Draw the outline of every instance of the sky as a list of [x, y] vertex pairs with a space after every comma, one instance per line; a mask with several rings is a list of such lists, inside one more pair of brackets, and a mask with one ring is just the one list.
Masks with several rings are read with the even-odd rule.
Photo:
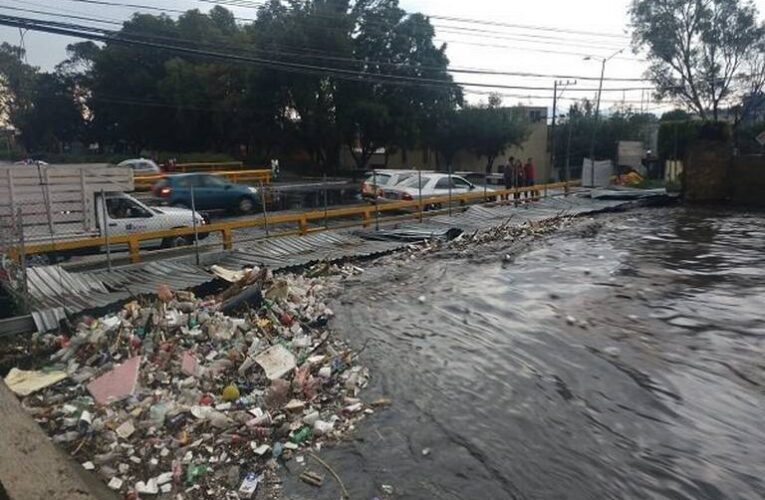
[[[645, 59], [631, 51], [628, 27], [628, 8], [631, 0], [440, 0], [400, 0], [401, 6], [409, 12], [421, 12], [433, 17], [438, 43], [447, 43], [447, 54], [453, 68], [477, 69], [548, 75], [543, 77], [455, 74], [457, 81], [520, 87], [538, 87], [538, 89], [498, 89], [465, 87], [470, 102], [486, 101], [488, 92], [494, 90], [502, 94], [504, 104], [525, 104], [552, 107], [554, 76], [570, 76], [578, 82], [563, 89], [558, 111], [565, 111], [574, 99], [595, 98], [602, 60], [622, 50], [606, 64], [605, 78], [643, 78], [646, 67]], [[122, 21], [140, 9], [117, 6], [96, 5], [69, 0], [0, 0], [0, 13], [50, 19], [57, 18], [7, 8], [34, 10]], [[635, 109], [658, 113], [673, 108], [672, 103], [652, 103], [648, 82], [634, 81], [605, 81], [603, 97], [603, 110], [628, 105]], [[27, 32], [23, 37], [29, 63], [48, 71], [65, 58], [65, 47], [75, 39], [37, 32]], [[215, 6], [215, 0], [100, 0], [112, 3], [129, 4], [181, 10], [196, 8], [205, 11]], [[229, 7], [238, 18], [255, 18], [257, 0], [229, 0], [225, 3], [245, 4], [251, 7]], [[18, 29], [0, 26], [0, 41], [19, 45], [20, 37]], [[754, 0], [761, 14], [765, 13], [765, 0]]]

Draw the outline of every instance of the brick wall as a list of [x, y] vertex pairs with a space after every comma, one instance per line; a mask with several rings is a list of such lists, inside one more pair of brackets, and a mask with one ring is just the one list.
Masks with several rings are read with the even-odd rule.
[[735, 158], [732, 165], [732, 188], [731, 197], [734, 202], [744, 204], [765, 206], [765, 156], [761, 155], [743, 156]]
[[698, 142], [689, 148], [685, 164], [684, 181], [684, 195], [686, 200], [692, 202], [716, 202], [728, 199], [730, 192], [730, 177], [731, 163], [730, 150], [727, 144], [716, 142]]
[[685, 199], [690, 202], [713, 202], [728, 201], [738, 204], [765, 206], [765, 155], [731, 157], [729, 145], [711, 142], [700, 142], [691, 147], [686, 160], [684, 176], [684, 189]]

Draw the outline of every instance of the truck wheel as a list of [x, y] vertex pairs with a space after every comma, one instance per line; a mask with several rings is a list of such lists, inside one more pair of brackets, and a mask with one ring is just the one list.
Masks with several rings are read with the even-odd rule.
[[254, 202], [250, 197], [244, 196], [239, 201], [237, 206], [239, 211], [243, 214], [248, 214], [252, 212], [254, 207]]
[[176, 236], [163, 239], [162, 244], [162, 248], [176, 248], [185, 246], [190, 245], [193, 241], [193, 237], [189, 236]]

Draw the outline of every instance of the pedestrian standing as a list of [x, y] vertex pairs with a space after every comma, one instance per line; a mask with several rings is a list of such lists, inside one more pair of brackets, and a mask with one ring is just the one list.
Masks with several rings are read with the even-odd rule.
[[[513, 188], [514, 180], [514, 158], [510, 157], [507, 163], [503, 169], [503, 179], [505, 190], [509, 190]], [[509, 194], [504, 198], [509, 199]]]
[[[535, 185], [535, 167], [532, 158], [529, 158], [523, 168], [524, 170], [525, 185], [528, 187], [531, 187]], [[538, 199], [538, 191], [534, 190], [531, 193], [534, 199]], [[526, 198], [530, 197], [529, 196], [529, 191], [526, 192]]]
[[516, 188], [516, 192], [514, 194], [514, 198], [516, 201], [520, 199], [521, 195], [519, 188], [520, 188], [525, 186], [525, 179], [524, 172], [521, 160], [519, 159], [514, 161], [514, 168], [513, 166], [514, 174], [514, 187]]

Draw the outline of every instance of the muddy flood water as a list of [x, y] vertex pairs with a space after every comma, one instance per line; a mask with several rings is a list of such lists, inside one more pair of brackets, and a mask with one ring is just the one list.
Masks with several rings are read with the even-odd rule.
[[[389, 396], [394, 404], [360, 423], [354, 440], [321, 453], [341, 477], [352, 498], [463, 499], [593, 499], [597, 498], [750, 499], [765, 497], [765, 349], [765, 215], [680, 208], [662, 208], [599, 216], [581, 221], [519, 252], [506, 242], [477, 247], [470, 258], [440, 255], [370, 269], [349, 286], [336, 306], [336, 328], [359, 349], [375, 380], [362, 395], [366, 401]], [[288, 479], [285, 492], [289, 498], [339, 498], [339, 488], [328, 474], [321, 490]]]

